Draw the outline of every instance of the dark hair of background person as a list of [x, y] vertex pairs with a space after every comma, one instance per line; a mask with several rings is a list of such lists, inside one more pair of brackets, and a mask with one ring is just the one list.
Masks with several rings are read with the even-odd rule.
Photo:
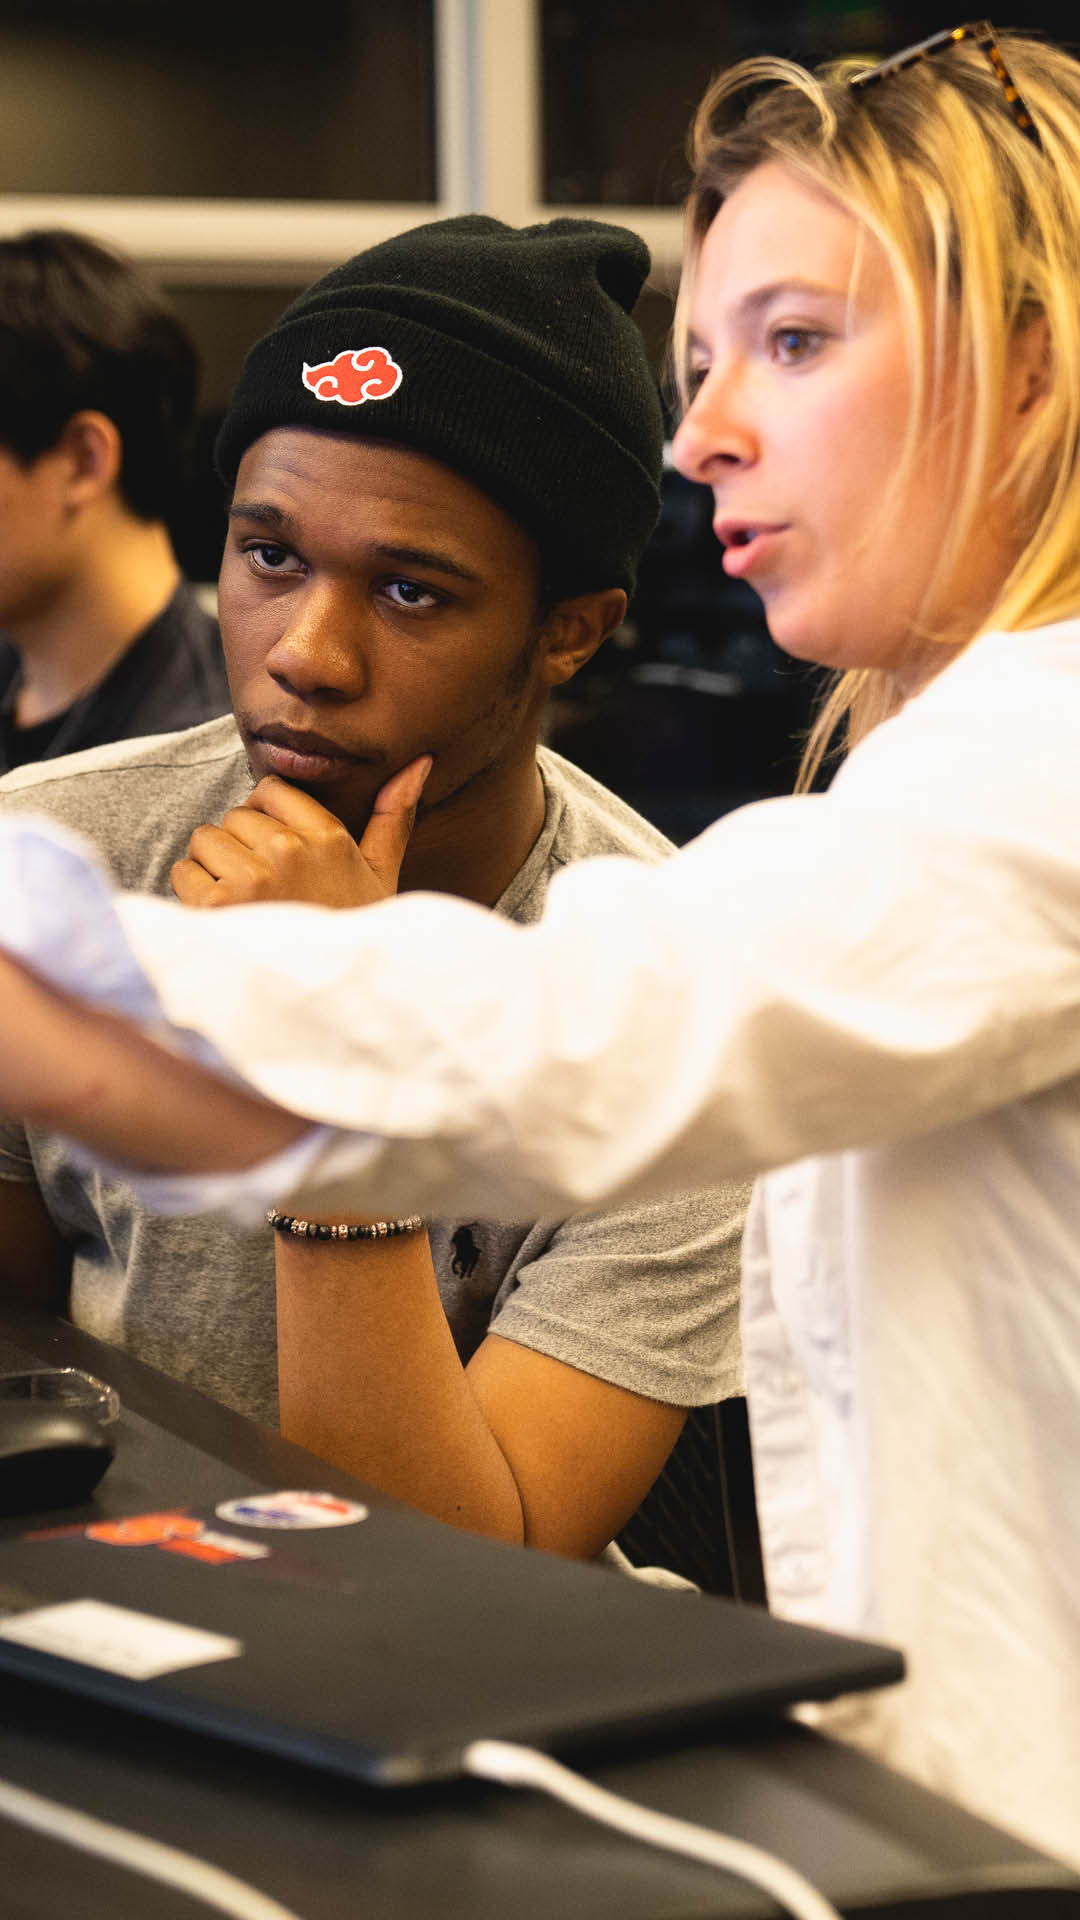
[[39, 230], [0, 240], [0, 445], [25, 466], [58, 443], [68, 419], [81, 410], [99, 411], [113, 422], [124, 446], [120, 488], [130, 511], [143, 520], [168, 520], [175, 509], [183, 476], [186, 446], [194, 423], [199, 369], [196, 351], [188, 332], [161, 292], [121, 255], [73, 231]]

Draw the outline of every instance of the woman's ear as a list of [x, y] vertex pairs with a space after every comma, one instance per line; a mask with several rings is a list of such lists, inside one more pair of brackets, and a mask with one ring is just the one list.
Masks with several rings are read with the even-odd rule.
[[118, 482], [122, 467], [123, 451], [121, 437], [113, 421], [100, 411], [87, 409], [73, 414], [66, 424], [56, 449], [64, 458], [67, 466], [66, 497], [71, 507], [83, 507], [109, 492]]
[[543, 679], [548, 688], [564, 684], [593, 656], [605, 639], [623, 620], [627, 605], [627, 594], [621, 589], [611, 588], [557, 602], [545, 618], [541, 634], [543, 649]]
[[1045, 315], [1041, 314], [1016, 334], [1012, 342], [1011, 387], [1015, 417], [1026, 417], [1045, 397], [1049, 388], [1052, 354], [1049, 326]]

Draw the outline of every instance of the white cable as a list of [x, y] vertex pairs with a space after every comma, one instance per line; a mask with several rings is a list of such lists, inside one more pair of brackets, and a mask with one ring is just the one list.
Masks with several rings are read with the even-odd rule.
[[298, 1920], [296, 1913], [237, 1878], [188, 1853], [78, 1811], [0, 1779], [0, 1816], [173, 1887], [238, 1920]]
[[795, 1869], [771, 1853], [753, 1845], [675, 1817], [662, 1814], [599, 1787], [537, 1750], [493, 1739], [479, 1739], [464, 1750], [463, 1763], [467, 1772], [508, 1785], [536, 1788], [560, 1800], [578, 1812], [642, 1842], [682, 1854], [735, 1875], [765, 1890], [795, 1920], [842, 1920], [835, 1907]]
[[[462, 1754], [465, 1771], [504, 1785], [530, 1787], [549, 1794], [578, 1812], [646, 1844], [673, 1851], [741, 1877], [770, 1894], [796, 1920], [842, 1920], [836, 1909], [793, 1867], [756, 1846], [639, 1805], [594, 1785], [539, 1751], [506, 1742], [482, 1739], [471, 1743]], [[0, 1816], [176, 1888], [237, 1920], [299, 1920], [291, 1910], [232, 1875], [192, 1855], [0, 1780]]]

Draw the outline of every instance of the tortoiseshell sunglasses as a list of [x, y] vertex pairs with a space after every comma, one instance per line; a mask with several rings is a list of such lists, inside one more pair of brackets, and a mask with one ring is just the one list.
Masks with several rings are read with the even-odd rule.
[[1042, 143], [1032, 118], [1006, 66], [990, 21], [982, 20], [937, 33], [899, 52], [875, 67], [852, 77], [849, 84], [853, 89], [860, 90], [871, 86], [968, 39], [972, 40], [983, 52], [1001, 85], [1010, 112], [1018, 127], [1041, 152]]

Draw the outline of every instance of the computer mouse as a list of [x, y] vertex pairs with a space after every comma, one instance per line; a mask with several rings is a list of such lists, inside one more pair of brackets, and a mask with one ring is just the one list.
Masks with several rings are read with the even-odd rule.
[[115, 1447], [93, 1415], [81, 1409], [32, 1400], [0, 1404], [0, 1513], [15, 1514], [76, 1505], [87, 1499], [114, 1458]]

